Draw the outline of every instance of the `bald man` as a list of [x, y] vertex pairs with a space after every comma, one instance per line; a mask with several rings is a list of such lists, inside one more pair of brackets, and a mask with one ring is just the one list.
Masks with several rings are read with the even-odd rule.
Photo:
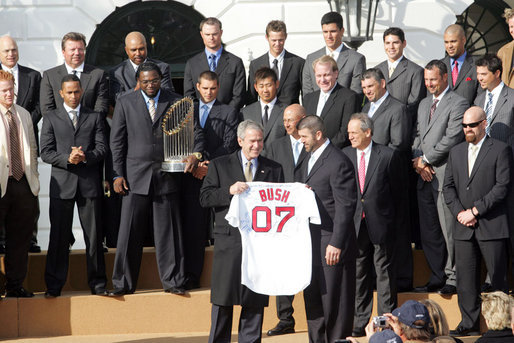
[[136, 73], [138, 66], [145, 61], [150, 61], [157, 64], [163, 75], [161, 82], [161, 89], [166, 89], [171, 91], [175, 91], [171, 80], [169, 66], [167, 63], [147, 57], [147, 44], [145, 36], [142, 33], [135, 31], [128, 33], [125, 39], [125, 51], [128, 57], [128, 59], [119, 64], [110, 71], [110, 95], [111, 103], [114, 104], [119, 97], [132, 91], [137, 90]]
[[[267, 153], [267, 157], [281, 164], [283, 169], [285, 182], [293, 182], [298, 181], [299, 173], [302, 163], [306, 158], [308, 154], [303, 147], [297, 128], [297, 123], [307, 115], [306, 111], [304, 107], [298, 104], [293, 104], [285, 108], [283, 115], [283, 122], [287, 135], [276, 140], [271, 143], [269, 151]], [[267, 336], [273, 336], [291, 333], [295, 332], [294, 328], [295, 322], [293, 315], [294, 310], [292, 304], [295, 296], [279, 296], [276, 298], [277, 308], [277, 315], [279, 319], [279, 323], [273, 328], [267, 331]]]
[[[15, 103], [25, 109], [30, 113], [33, 125], [36, 142], [39, 151], [38, 136], [38, 123], [42, 117], [39, 104], [39, 94], [41, 79], [41, 74], [35, 70], [18, 64], [19, 54], [17, 43], [9, 35], [0, 37], [0, 69], [4, 70], [13, 74], [15, 81], [14, 87], [15, 95]], [[30, 252], [36, 253], [42, 251], [37, 244], [37, 221], [34, 225], [33, 236], [31, 241]], [[5, 253], [5, 231], [0, 227], [0, 253]], [[39, 208], [38, 213], [37, 218], [39, 215]]]
[[475, 62], [474, 58], [465, 50], [466, 38], [464, 30], [459, 24], [452, 24], [445, 29], [444, 36], [444, 43], [447, 56], [441, 60], [447, 65], [448, 75], [448, 84], [451, 90], [463, 97], [467, 100], [469, 104], [473, 104], [477, 95], [477, 91], [481, 93], [481, 89], [478, 85]]

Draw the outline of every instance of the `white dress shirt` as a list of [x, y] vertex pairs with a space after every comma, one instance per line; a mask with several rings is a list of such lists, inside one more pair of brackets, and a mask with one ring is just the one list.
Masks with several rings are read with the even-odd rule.
[[273, 62], [276, 58], [277, 60], [278, 75], [277, 76], [280, 81], [280, 78], [283, 67], [285, 53], [285, 49], [278, 55], [280, 56], [275, 57], [269, 52], [268, 51], [269, 62], [270, 68], [273, 69]]
[[319, 148], [312, 152], [308, 162], [308, 175], [316, 162], [317, 160], [326, 148], [330, 142], [331, 141], [327, 138], [326, 140]]
[[76, 72], [77, 77], [80, 79], [81, 75], [84, 70], [84, 63], [85, 65], [84, 61], [81, 65], [76, 68], [73, 68], [65, 63], [64, 63], [67, 70], [68, 74], [73, 74], [73, 70], [77, 71]]

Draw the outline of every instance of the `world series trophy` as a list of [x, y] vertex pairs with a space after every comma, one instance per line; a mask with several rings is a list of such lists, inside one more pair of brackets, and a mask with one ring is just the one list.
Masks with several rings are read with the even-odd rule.
[[165, 172], [184, 172], [186, 164], [184, 161], [185, 158], [193, 153], [194, 145], [194, 108], [193, 101], [190, 97], [185, 97], [172, 105], [163, 117], [162, 125], [164, 144], [164, 160], [161, 169]]

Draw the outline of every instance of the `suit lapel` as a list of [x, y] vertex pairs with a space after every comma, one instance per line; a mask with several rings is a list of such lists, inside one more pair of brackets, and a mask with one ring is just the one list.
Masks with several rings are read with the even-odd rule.
[[221, 75], [228, 64], [229, 63], [228, 60], [227, 54], [224, 48], [218, 62], [215, 72], [219, 75]]
[[[71, 131], [75, 131], [75, 128], [73, 127], [73, 123], [71, 119], [63, 106], [62, 108], [58, 110], [57, 115], [59, 119], [65, 122], [65, 125], [67, 125]], [[79, 120], [80, 118], [82, 116], [79, 116]], [[78, 128], [78, 125], [77, 126]]]
[[[506, 101], [507, 103], [508, 97], [507, 91], [507, 87], [508, 86], [504, 85], [496, 103], [493, 114], [493, 116], [490, 126], [495, 119], [496, 119], [497, 115], [503, 106]], [[485, 91], [484, 94], [486, 93]]]
[[[454, 88], [458, 87], [458, 86], [463, 80], [465, 76], [472, 67], [472, 58], [468, 53], [463, 63], [459, 72], [456, 83], [455, 84], [453, 87]], [[449, 70], [449, 74], [451, 74], [451, 70]]]
[[341, 71], [348, 60], [349, 48], [347, 48], [344, 44], [337, 60], [337, 63], [339, 70], [340, 73]]
[[[81, 88], [84, 90], [88, 89], [88, 85], [91, 79], [91, 77], [90, 72], [92, 68], [89, 67], [89, 65], [84, 65], [84, 69], [80, 77]], [[85, 97], [84, 98], [83, 96], [82, 101], [84, 101]]]
[[300, 166], [301, 166], [303, 162], [306, 158], [309, 155], [305, 149], [306, 148], [302, 148], [302, 149], [299, 156], [297, 163], [295, 166], [295, 170]]
[[[375, 111], [372, 118], [373, 121], [376, 121], [379, 116], [386, 110], [389, 105], [390, 100], [390, 96], [389, 94], [386, 98]], [[368, 110], [366, 113], [369, 112], [370, 106], [370, 104]]]
[[171, 100], [163, 90], [161, 90], [155, 116], [153, 124], [159, 121], [159, 119], [164, 113], [171, 104], [170, 102]]
[[205, 122], [204, 129], [208, 127], [208, 126], [212, 127], [212, 119], [218, 117], [219, 117], [220, 110], [220, 106], [218, 103], [218, 101], [215, 101], [209, 113]]
[[375, 146], [377, 145], [372, 145], [369, 162], [368, 163], [368, 167], [365, 176], [365, 185], [364, 183], [363, 195], [367, 190], [367, 188], [379, 163], [380, 157], [381, 159], [380, 150]]
[[[389, 80], [389, 81], [393, 81], [395, 79], [404, 72], [406, 71], [408, 62], [406, 58], [404, 56], [402, 59], [394, 70], [394, 71]], [[389, 74], [389, 71], [387, 71], [387, 74]]]
[[279, 81], [280, 81], [279, 86], [277, 93], [279, 93], [281, 90], [284, 82], [287, 78], [287, 76], [292, 66], [290, 55], [287, 51], [285, 51], [283, 64], [281, 73]]
[[[312, 175], [314, 175], [317, 171], [317, 170], [321, 168], [323, 164], [325, 159], [329, 157], [330, 153], [330, 144], [329, 144], [322, 153], [321, 155], [316, 161], [313, 166], [311, 170], [308, 174], [306, 178], [306, 182], [310, 179]], [[308, 171], [308, 164], [307, 162], [306, 168]]]
[[269, 118], [265, 128], [264, 136], [264, 140], [268, 136], [276, 122], [280, 112], [281, 108], [280, 107], [280, 102], [276, 101], [269, 116]]
[[123, 76], [125, 80], [125, 81], [129, 86], [137, 83], [135, 77], [135, 71], [129, 59], [127, 59], [125, 65], [123, 69]]
[[26, 94], [28, 93], [29, 89], [29, 79], [28, 75], [23, 72], [22, 71], [20, 66], [18, 64], [18, 81], [17, 79], [18, 85], [17, 104], [21, 104], [21, 100], [26, 98]]
[[[473, 166], [472, 170], [470, 176], [469, 174], [468, 184], [472, 181], [480, 165], [487, 155], [492, 143], [488, 137], [484, 141]], [[468, 158], [464, 159], [467, 161], [469, 166]], [[467, 158], [467, 148], [465, 151]], [[467, 147], [470, 145], [466, 146]]]
[[[330, 112], [331, 107], [335, 104], [336, 95], [340, 87], [339, 84], [336, 84], [335, 88], [334, 88], [326, 102], [322, 110], [320, 117], [323, 119], [325, 119], [326, 115]], [[318, 97], [318, 103], [319, 101], [319, 95]], [[317, 108], [317, 102], [316, 104], [316, 110]]]
[[88, 113], [85, 111], [81, 110], [79, 114], [77, 125], [75, 132], [79, 131], [79, 130], [81, 126], [88, 118]]
[[261, 156], [259, 156], [258, 159], [258, 167], [255, 174], [254, 179], [254, 181], [263, 181], [271, 179], [269, 176], [270, 172], [270, 169], [263, 160]]
[[429, 105], [428, 111], [427, 120], [429, 120], [425, 134], [429, 131], [436, 121], [440, 120], [441, 114], [444, 110], [447, 105], [447, 102], [450, 101], [450, 94], [446, 93], [438, 104], [431, 120], [430, 119], [430, 107], [432, 103], [432, 101], [429, 102], [430, 106]]

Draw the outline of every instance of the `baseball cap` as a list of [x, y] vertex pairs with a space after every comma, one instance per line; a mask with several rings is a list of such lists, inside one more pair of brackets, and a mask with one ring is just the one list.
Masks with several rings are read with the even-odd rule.
[[385, 329], [387, 330], [379, 331], [377, 332], [370, 337], [369, 342], [370, 343], [402, 343], [402, 341], [400, 337], [393, 331], [389, 329]]
[[[418, 329], [423, 329], [427, 327], [430, 321], [428, 310], [426, 306], [414, 300], [408, 300], [400, 307], [393, 310], [392, 314], [397, 317], [398, 317], [399, 321], [410, 327]], [[420, 320], [425, 322], [425, 326], [415, 325], [414, 326], [414, 322]]]

